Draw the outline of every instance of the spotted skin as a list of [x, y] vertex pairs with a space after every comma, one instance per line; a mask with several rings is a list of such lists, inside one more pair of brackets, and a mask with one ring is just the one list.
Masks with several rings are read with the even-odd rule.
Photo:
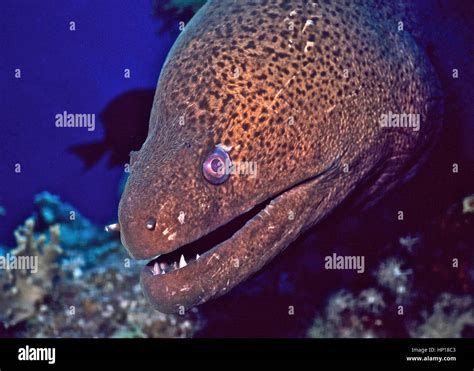
[[[150, 120], [148, 137], [140, 151], [131, 155], [131, 173], [118, 209], [122, 242], [134, 258], [147, 259], [173, 251], [207, 234], [264, 201], [270, 203], [232, 237], [187, 266], [163, 275], [153, 275], [146, 267], [140, 275], [143, 289], [153, 306], [163, 312], [174, 312], [191, 307], [225, 293], [257, 271], [301, 234], [328, 214], [357, 189], [365, 203], [374, 201], [415, 171], [433, 143], [439, 131], [442, 111], [442, 99], [437, 78], [431, 66], [408, 32], [398, 31], [396, 23], [388, 18], [391, 9], [380, 10], [373, 1], [210, 0], [196, 15], [186, 27], [171, 50], [159, 79]], [[257, 164], [257, 176], [231, 175], [225, 183], [217, 186], [205, 181], [201, 169], [204, 161], [217, 145], [225, 147], [234, 163], [253, 161]], [[419, 132], [409, 128], [382, 128], [378, 119], [389, 111], [399, 113], [417, 113], [421, 115]], [[156, 218], [156, 227], [151, 231], [145, 227], [150, 217]], [[180, 213], [186, 215], [184, 224], [177, 219]]]

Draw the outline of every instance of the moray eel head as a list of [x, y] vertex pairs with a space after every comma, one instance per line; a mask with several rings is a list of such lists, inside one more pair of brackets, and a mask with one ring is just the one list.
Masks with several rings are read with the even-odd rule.
[[[439, 129], [439, 87], [433, 70], [408, 33], [398, 32], [375, 11], [366, 8], [365, 2], [346, 3], [342, 12], [337, 2], [273, 1], [252, 1], [210, 0], [187, 25], [170, 52], [160, 75], [151, 114], [148, 136], [140, 151], [131, 154], [130, 175], [119, 205], [119, 225], [123, 244], [134, 258], [150, 260], [140, 274], [144, 293], [155, 308], [163, 312], [178, 312], [224, 294], [260, 269], [300, 235], [345, 200], [355, 188], [362, 188], [367, 199], [374, 200], [411, 174], [434, 141]], [[380, 125], [380, 118], [391, 112], [417, 114], [418, 127]]]
[[[277, 240], [288, 243], [280, 224], [288, 222], [291, 212], [286, 196], [299, 189], [299, 181], [309, 177], [304, 171], [278, 174], [263, 161], [252, 160], [244, 162], [240, 159], [247, 153], [236, 148], [224, 145], [213, 139], [196, 137], [193, 130], [171, 124], [156, 117], [158, 123], [151, 129], [148, 139], [140, 151], [132, 154], [131, 173], [121, 200], [119, 211], [119, 222], [122, 241], [133, 258], [150, 260], [141, 273], [141, 282], [147, 297], [157, 309], [163, 312], [175, 312], [201, 303], [213, 297], [221, 295], [258, 270], [280, 250]], [[272, 177], [273, 183], [271, 189], [262, 181], [261, 174]], [[285, 207], [279, 210], [280, 201]]]
[[[191, 307], [223, 294], [261, 268], [294, 238], [300, 229], [288, 230], [285, 225], [298, 225], [304, 218], [303, 197], [299, 192], [316, 170], [324, 165], [324, 161], [309, 172], [307, 167], [294, 166], [295, 159], [290, 150], [281, 155], [281, 162], [270, 157], [257, 159], [256, 154], [248, 150], [252, 140], [244, 140], [226, 145], [215, 135], [221, 131], [218, 120], [213, 128], [207, 122], [216, 122], [200, 109], [187, 111], [186, 124], [181, 126], [176, 108], [158, 94], [153, 111], [148, 138], [139, 152], [131, 154], [131, 172], [119, 206], [119, 223], [122, 242], [133, 258], [150, 260], [141, 272], [141, 282], [146, 295], [155, 308], [162, 312], [174, 312]], [[205, 127], [200, 128], [199, 115], [206, 117]], [[166, 90], [166, 80], [161, 78], [162, 91]], [[271, 188], [265, 179], [272, 179]], [[285, 171], [287, 165], [291, 165], [291, 171]], [[168, 63], [165, 74], [168, 69], [173, 70]]]

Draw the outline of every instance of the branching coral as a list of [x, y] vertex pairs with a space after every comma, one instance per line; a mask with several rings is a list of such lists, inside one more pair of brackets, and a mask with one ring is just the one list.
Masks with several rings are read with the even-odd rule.
[[87, 268], [96, 264], [100, 260], [106, 259], [109, 254], [119, 251], [122, 248], [118, 240], [118, 236], [113, 234], [106, 233], [103, 228], [99, 228], [84, 217], [71, 205], [62, 201], [59, 197], [48, 192], [42, 192], [35, 197], [35, 202], [37, 209], [36, 217], [39, 224], [47, 227], [54, 224], [59, 224], [61, 228], [61, 245], [64, 250], [67, 251], [70, 258], [75, 258], [80, 257], [83, 262], [83, 268]]
[[1, 285], [0, 296], [0, 319], [7, 328], [33, 316], [37, 311], [38, 307], [51, 292], [54, 284], [55, 278], [61, 275], [61, 270], [57, 259], [62, 253], [59, 243], [60, 233], [58, 225], [50, 226], [48, 235], [42, 234], [35, 236], [35, 220], [31, 218], [26, 220], [25, 224], [15, 231], [15, 237], [18, 247], [9, 253], [11, 259], [25, 258], [30, 259], [35, 259], [37, 269], [7, 269], [0, 271], [0, 281]]
[[403, 269], [403, 261], [398, 258], [389, 258], [381, 263], [375, 273], [375, 277], [380, 285], [389, 289], [396, 295], [398, 303], [403, 303], [408, 296], [409, 290], [411, 287], [411, 277], [412, 271], [409, 269]]
[[64, 279], [60, 281], [55, 289], [56, 295], [47, 303], [41, 306], [40, 313], [28, 322], [28, 335], [36, 337], [183, 337], [191, 336], [199, 325], [199, 320], [196, 312], [191, 311], [183, 315], [167, 315], [155, 311], [148, 305], [139, 285], [136, 281], [137, 267], [132, 267], [127, 269], [121, 268], [117, 259], [116, 266], [85, 271], [80, 279]]
[[347, 337], [351, 338], [366, 337], [366, 338], [382, 336], [382, 326], [383, 324], [382, 313], [386, 306], [382, 294], [374, 289], [369, 289], [362, 291], [357, 297], [348, 291], [342, 290], [335, 294], [330, 298], [323, 316], [317, 316], [313, 324], [308, 333], [309, 337], [321, 338], [330, 337]]
[[471, 196], [466, 196], [463, 200], [463, 208], [462, 213], [465, 214], [470, 213], [474, 213], [474, 195], [469, 195]]
[[[0, 250], [0, 336], [55, 337], [179, 337], [189, 336], [199, 327], [196, 311], [181, 316], [173, 316], [155, 312], [147, 303], [136, 280], [140, 266], [131, 262], [116, 236], [108, 234], [85, 218], [70, 205], [61, 201], [57, 196], [44, 192], [35, 197], [37, 212], [14, 232], [17, 248]], [[7, 256], [13, 259], [36, 258], [36, 269], [2, 269], [2, 260], [7, 261]]]
[[442, 293], [434, 305], [431, 313], [423, 312], [423, 323], [417, 327], [413, 326], [409, 334], [413, 337], [432, 338], [457, 338], [462, 337], [464, 329], [468, 326], [474, 326], [474, 300], [468, 296], [457, 296], [447, 293]]
[[[368, 284], [375, 288], [363, 290], [358, 296], [347, 289], [336, 294], [329, 300], [325, 310], [319, 312], [308, 336], [321, 337], [359, 337], [372, 336], [423, 337], [432, 338], [472, 336], [474, 325], [474, 300], [472, 296], [474, 269], [472, 250], [474, 225], [474, 195], [470, 195], [451, 205], [446, 211], [424, 225], [416, 233], [406, 234], [398, 240], [399, 244], [396, 249], [389, 247], [374, 259], [375, 265]], [[383, 322], [383, 329], [372, 324]]]

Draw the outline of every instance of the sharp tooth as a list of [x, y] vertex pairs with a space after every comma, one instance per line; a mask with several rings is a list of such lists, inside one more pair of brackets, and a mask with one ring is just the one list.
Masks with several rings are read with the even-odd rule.
[[175, 269], [179, 268], [178, 267], [177, 263], [175, 261], [172, 266], [172, 270]]
[[163, 271], [167, 268], [167, 264], [165, 263], [160, 263], [160, 267]]
[[196, 254], [196, 259], [197, 261], [200, 257], [200, 255], [198, 254]]
[[184, 255], [181, 255], [181, 257], [179, 263], [179, 268], [182, 268], [186, 266], [187, 264], [185, 260]]
[[153, 265], [152, 271], [153, 275], [157, 275], [161, 273], [161, 271], [158, 263], [155, 262], [154, 267]]

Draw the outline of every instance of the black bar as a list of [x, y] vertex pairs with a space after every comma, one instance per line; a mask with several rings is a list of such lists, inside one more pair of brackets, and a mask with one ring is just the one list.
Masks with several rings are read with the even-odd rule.
[[[295, 360], [299, 361], [310, 360], [324, 363], [355, 362], [375, 362], [417, 369], [423, 368], [434, 369], [442, 368], [452, 370], [461, 369], [474, 370], [474, 339], [270, 339], [266, 340], [248, 339], [70, 339], [0, 339], [0, 371], [15, 370], [25, 366], [34, 369], [62, 369], [70, 366], [89, 367], [99, 364], [110, 365], [121, 365], [133, 362], [145, 362], [155, 369], [165, 361], [179, 362], [186, 360], [224, 360], [228, 359], [243, 360]], [[55, 348], [55, 362], [52, 366], [45, 361], [19, 361], [19, 348]], [[445, 360], [439, 362], [431, 360], [407, 361], [406, 357], [429, 357], [456, 357], [455, 361]], [[424, 349], [424, 353], [419, 352]]]

